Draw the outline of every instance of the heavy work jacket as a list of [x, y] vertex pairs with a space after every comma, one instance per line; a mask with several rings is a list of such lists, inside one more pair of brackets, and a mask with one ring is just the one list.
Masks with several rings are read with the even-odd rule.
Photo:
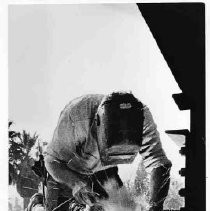
[[[51, 156], [59, 160], [67, 163], [68, 168], [78, 173], [87, 175], [114, 166], [104, 166], [100, 159], [100, 155], [97, 142], [96, 127], [94, 119], [99, 105], [104, 97], [104, 95], [94, 94], [82, 96], [71, 101], [64, 109], [61, 113], [57, 126], [54, 132], [53, 138], [46, 150], [46, 154]], [[158, 131], [151, 114], [147, 106], [143, 104], [143, 114], [144, 118], [142, 143], [139, 149], [139, 152], [143, 159], [146, 170], [150, 173], [155, 168], [170, 163], [166, 156], [161, 144]]]

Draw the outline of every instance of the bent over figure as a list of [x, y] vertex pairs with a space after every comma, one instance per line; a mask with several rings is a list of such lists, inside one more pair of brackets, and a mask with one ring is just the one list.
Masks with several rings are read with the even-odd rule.
[[151, 198], [150, 199], [150, 211], [159, 211], [163, 209], [163, 204], [168, 192], [170, 180], [169, 175], [171, 163], [167, 158], [161, 144], [158, 131], [148, 107], [135, 97], [132, 93], [122, 92], [115, 92], [108, 95], [92, 94], [82, 96], [71, 101], [62, 111], [52, 140], [48, 145], [45, 158], [45, 164], [48, 171], [51, 176], [47, 183], [47, 194], [46, 198], [47, 206], [47, 211], [51, 211], [55, 207], [73, 195], [77, 201], [82, 204], [94, 205], [97, 200], [108, 198], [108, 194], [103, 187], [106, 182], [111, 179], [115, 182], [114, 188], [123, 186], [123, 184], [118, 174], [118, 164], [132, 163], [137, 154], [140, 153], [143, 159], [144, 165], [147, 171], [151, 174], [150, 187]]

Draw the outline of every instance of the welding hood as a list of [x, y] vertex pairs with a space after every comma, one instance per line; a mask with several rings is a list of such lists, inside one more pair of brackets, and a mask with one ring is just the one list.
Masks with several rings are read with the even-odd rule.
[[131, 163], [134, 159], [136, 155], [139, 151], [142, 141], [143, 121], [143, 107], [142, 103], [135, 98], [130, 94], [125, 97], [121, 96], [113, 100], [103, 102], [99, 110], [97, 119], [98, 133], [98, 142], [101, 159], [102, 165], [106, 166], [109, 165], [114, 165], [127, 163]]

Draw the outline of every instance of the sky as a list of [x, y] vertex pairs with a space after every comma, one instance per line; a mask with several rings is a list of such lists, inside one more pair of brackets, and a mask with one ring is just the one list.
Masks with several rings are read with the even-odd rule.
[[[173, 129], [189, 129], [189, 112], [179, 110], [172, 98], [172, 94], [181, 92], [146, 23], [135, 4], [101, 4], [99, 5], [9, 5], [9, 11], [8, 55], [9, 63], [9, 119], [15, 122], [14, 128], [18, 130], [27, 130], [32, 134], [37, 131], [42, 141], [50, 141], [57, 123], [60, 112], [69, 101], [76, 97], [90, 93], [100, 93], [104, 94], [119, 90], [131, 90], [133, 94], [149, 107], [157, 124], [165, 151], [173, 164], [173, 174], [177, 174], [177, 170], [183, 167], [184, 160], [178, 153], [179, 148], [163, 131]], [[119, 167], [121, 176], [126, 179], [132, 179], [138, 162], [138, 158], [133, 165]]]

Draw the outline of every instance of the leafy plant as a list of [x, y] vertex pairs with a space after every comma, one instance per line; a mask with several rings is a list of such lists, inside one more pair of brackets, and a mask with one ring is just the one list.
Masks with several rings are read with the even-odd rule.
[[172, 209], [178, 210], [182, 207], [184, 206], [184, 198], [179, 195], [178, 192], [180, 189], [184, 187], [184, 184], [180, 181], [176, 180], [178, 179], [172, 178], [171, 179], [170, 186], [168, 195], [166, 199], [164, 204], [164, 208], [170, 210], [174, 210]]
[[[32, 135], [24, 130], [23, 129], [22, 133], [11, 130], [11, 126], [13, 125], [13, 121], [9, 121], [9, 129], [8, 133], [9, 143], [9, 184], [12, 185], [10, 184], [16, 185], [17, 192], [21, 195], [20, 196], [24, 198], [24, 202], [35, 193], [38, 191], [38, 186], [40, 182], [40, 178], [36, 176], [33, 172], [31, 168], [31, 158], [30, 154], [32, 149], [35, 145], [35, 143], [39, 142], [39, 136], [35, 133]], [[35, 148], [34, 148], [35, 151], [39, 149]]]
[[17, 179], [17, 176], [19, 172], [19, 165], [23, 156], [21, 145], [21, 136], [20, 132], [17, 132], [13, 130], [11, 130], [11, 125], [14, 123], [11, 121], [9, 121], [8, 126], [9, 132], [8, 130], [9, 146], [9, 184], [15, 184]]
[[14, 123], [11, 121], [9, 121], [9, 129], [8, 133], [9, 141], [9, 167], [10, 183], [8, 184], [15, 184], [17, 181], [17, 177], [23, 167], [23, 161], [27, 160], [31, 159], [30, 158], [29, 154], [33, 146], [34, 146], [38, 139], [38, 135], [35, 133], [32, 135], [24, 130], [23, 129], [22, 133], [11, 130], [11, 125]]

